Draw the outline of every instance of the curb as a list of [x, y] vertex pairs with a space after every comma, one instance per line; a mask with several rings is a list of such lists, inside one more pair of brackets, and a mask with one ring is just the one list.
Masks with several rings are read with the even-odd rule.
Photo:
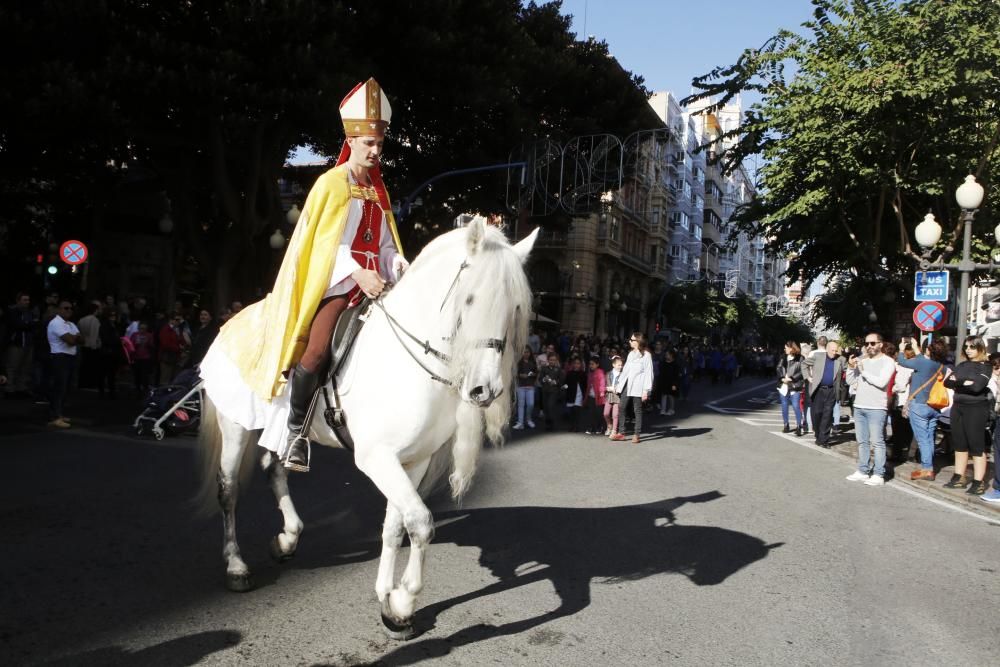
[[[959, 506], [992, 519], [1000, 519], [1000, 504], [990, 504], [983, 501], [977, 496], [967, 494], [964, 490], [952, 491], [942, 488], [940, 481], [909, 480], [909, 474], [918, 467], [912, 463], [896, 464], [892, 467], [893, 474], [892, 481], [939, 499]], [[856, 463], [857, 454], [850, 446], [840, 449], [848, 443], [841, 443], [832, 447], [828, 450]]]

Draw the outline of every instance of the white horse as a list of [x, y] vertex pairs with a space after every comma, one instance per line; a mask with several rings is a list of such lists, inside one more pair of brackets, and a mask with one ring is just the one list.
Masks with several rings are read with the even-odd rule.
[[[423, 562], [434, 531], [433, 519], [422, 498], [447, 471], [453, 497], [457, 499], [468, 489], [484, 438], [500, 443], [510, 416], [511, 402], [503, 392], [513, 386], [516, 364], [526, 340], [531, 294], [523, 266], [537, 236], [537, 230], [514, 247], [501, 232], [477, 218], [467, 228], [450, 231], [431, 242], [420, 254], [397, 285], [373, 310], [339, 376], [342, 402], [353, 438], [355, 462], [387, 499], [382, 548], [375, 588], [386, 629], [395, 639], [412, 637], [412, 619], [423, 583]], [[251, 589], [250, 573], [237, 545], [234, 513], [241, 481], [253, 469], [255, 432], [244, 428], [216, 410], [209, 393], [202, 429], [202, 501], [217, 498], [223, 515], [227, 587], [238, 592]], [[284, 519], [283, 531], [271, 542], [272, 555], [281, 562], [293, 556], [304, 526], [290, 499], [286, 472], [274, 453], [265, 449], [261, 461]], [[320, 409], [311, 423], [311, 441], [339, 446]], [[399, 583], [394, 582], [395, 561], [405, 531], [410, 541], [409, 558]]]

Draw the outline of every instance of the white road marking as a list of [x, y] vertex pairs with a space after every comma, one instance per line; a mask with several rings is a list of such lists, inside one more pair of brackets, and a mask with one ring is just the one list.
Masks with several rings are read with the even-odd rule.
[[766, 382], [748, 389], [725, 396], [719, 398], [704, 404], [704, 407], [721, 412], [729, 412], [729, 409], [717, 407], [717, 404], [734, 398], [758, 391], [763, 388], [772, 386], [774, 382]]
[[991, 524], [1000, 526], [1000, 521], [982, 515], [976, 512], [955, 506], [945, 501], [920, 492], [916, 490], [894, 481], [890, 481], [885, 485], [898, 491], [906, 493], [938, 505], [985, 521]]

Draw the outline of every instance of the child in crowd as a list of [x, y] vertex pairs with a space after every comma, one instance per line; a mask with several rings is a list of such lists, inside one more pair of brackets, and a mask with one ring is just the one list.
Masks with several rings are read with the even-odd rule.
[[605, 373], [600, 366], [600, 358], [594, 354], [590, 359], [585, 405], [586, 417], [586, 435], [601, 435], [604, 431], [604, 423], [602, 412], [605, 403], [606, 381]]
[[612, 370], [606, 375], [605, 399], [603, 415], [606, 426], [605, 435], [610, 436], [618, 432], [619, 413], [621, 398], [614, 390], [615, 384], [621, 374], [624, 362], [621, 357], [616, 355], [612, 359]]

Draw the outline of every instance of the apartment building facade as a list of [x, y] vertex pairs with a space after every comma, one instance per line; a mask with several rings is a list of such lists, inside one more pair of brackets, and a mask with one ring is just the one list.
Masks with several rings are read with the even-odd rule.
[[[620, 187], [601, 192], [592, 212], [574, 216], [567, 230], [542, 229], [529, 265], [537, 314], [556, 322], [559, 329], [623, 337], [632, 330], [651, 331], [668, 288], [677, 284], [709, 282], [730, 298], [741, 292], [757, 299], [783, 294], [784, 263], [765, 250], [765, 239], [740, 235], [737, 245], [729, 247], [729, 219], [736, 208], [755, 196], [751, 174], [741, 167], [726, 175], [698, 147], [740, 121], [738, 108], [729, 107], [716, 114], [696, 114], [697, 109], [682, 109], [671, 92], [655, 93], [648, 101], [663, 123], [663, 130], [639, 133], [623, 140], [623, 173]], [[517, 236], [528, 233], [526, 219]]]

